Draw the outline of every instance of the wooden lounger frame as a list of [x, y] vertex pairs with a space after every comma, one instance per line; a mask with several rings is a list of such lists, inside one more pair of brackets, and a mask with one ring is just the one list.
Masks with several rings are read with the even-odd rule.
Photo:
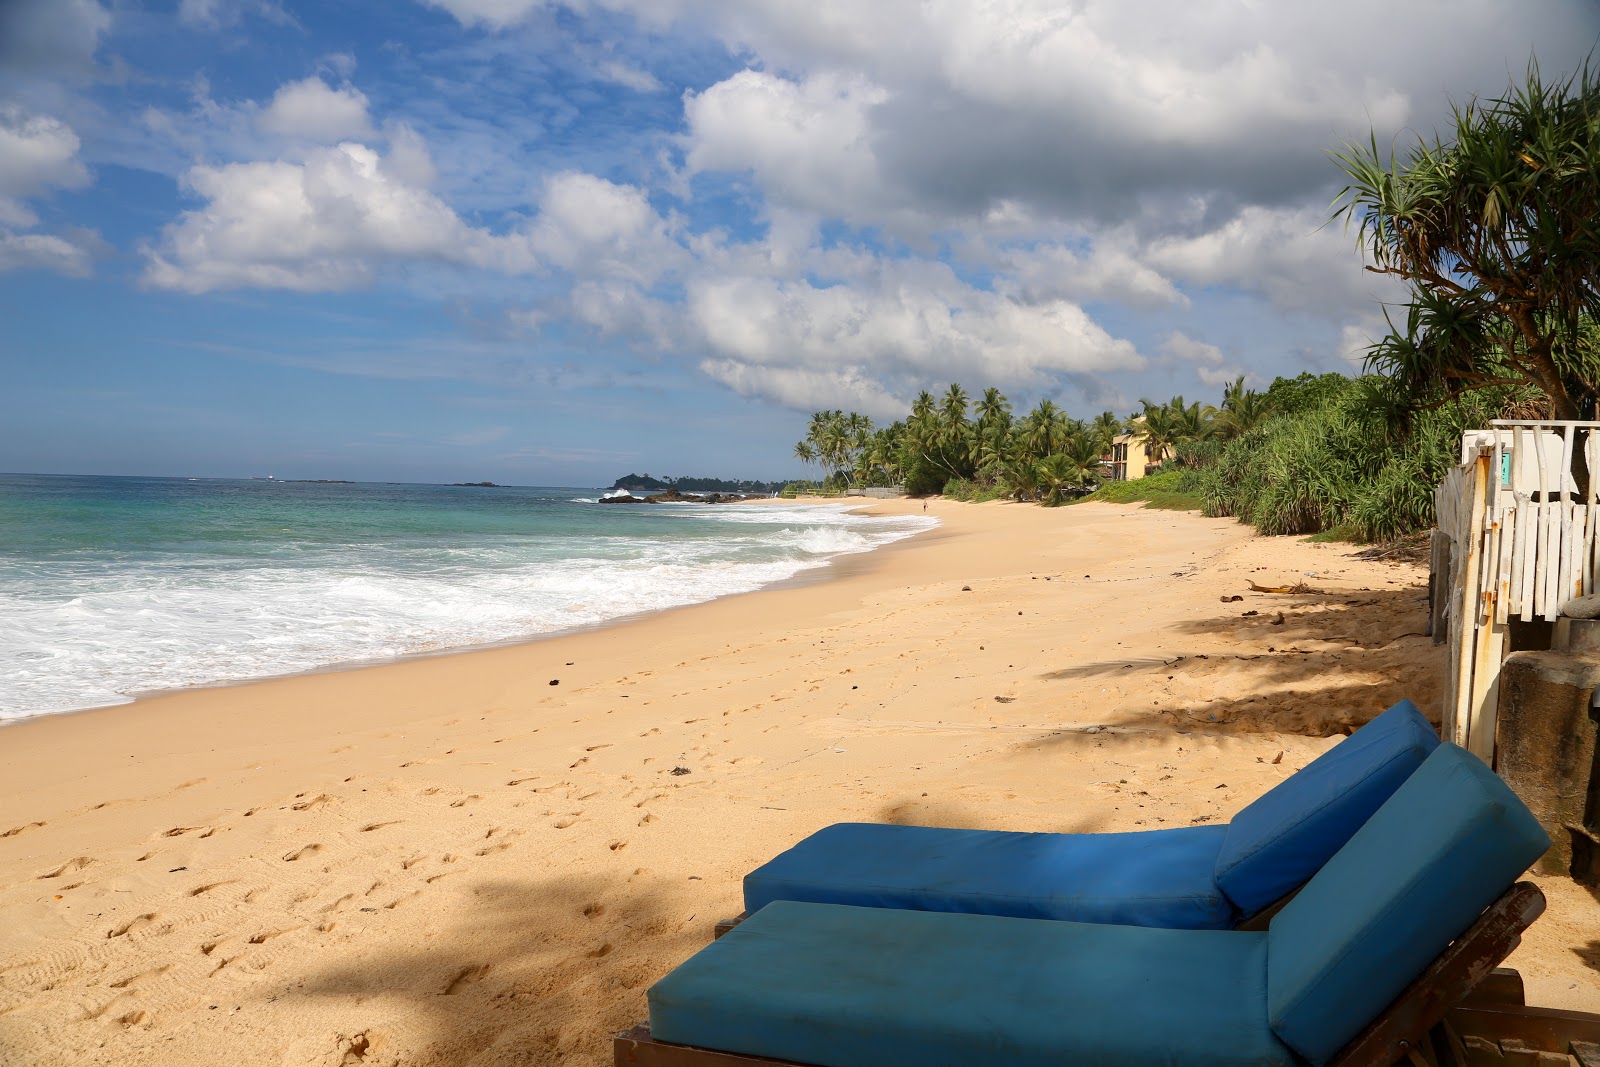
[[[1523, 1003], [1522, 984], [1517, 972], [1496, 968], [1521, 941], [1521, 935], [1545, 910], [1545, 897], [1534, 883], [1520, 881], [1499, 898], [1330, 1063], [1330, 1067], [1385, 1067], [1404, 1062], [1425, 1067], [1474, 1067], [1479, 1063], [1502, 1062], [1500, 1055], [1519, 1049], [1572, 1054], [1587, 1067], [1600, 1067], [1600, 1028], [1600, 1015], [1526, 1007]], [[755, 1067], [790, 1062], [655, 1041], [646, 1024], [616, 1035], [613, 1046], [615, 1067]]]

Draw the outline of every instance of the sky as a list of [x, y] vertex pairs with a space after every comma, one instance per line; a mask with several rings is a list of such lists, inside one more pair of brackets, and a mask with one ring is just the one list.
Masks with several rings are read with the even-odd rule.
[[922, 389], [1000, 387], [1020, 410], [1048, 397], [1080, 418], [1178, 394], [1216, 403], [1224, 381], [1359, 369], [1362, 350], [1383, 331], [1382, 305], [1405, 294], [1363, 268], [1353, 234], [1329, 217], [1342, 183], [1328, 152], [1374, 136], [1383, 148], [1444, 128], [1454, 103], [1503, 91], [1536, 57], [1547, 79], [1574, 71], [1600, 40], [1600, 6], [1586, 0], [1370, 0], [1318, 5], [1253, 0], [595, 0], [0, 0], [0, 471], [602, 485], [624, 472], [780, 479], [804, 473], [791, 454], [811, 411], [838, 407], [893, 421]]

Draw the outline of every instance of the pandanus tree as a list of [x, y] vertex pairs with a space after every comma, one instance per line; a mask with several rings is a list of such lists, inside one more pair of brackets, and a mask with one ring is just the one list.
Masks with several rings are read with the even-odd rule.
[[1389, 316], [1390, 333], [1367, 350], [1367, 366], [1391, 380], [1418, 407], [1436, 406], [1465, 393], [1502, 386], [1534, 387], [1547, 399], [1547, 417], [1575, 419], [1593, 415], [1600, 392], [1600, 361], [1585, 335], [1585, 323], [1600, 317], [1600, 75], [1588, 66], [1564, 80], [1546, 84], [1532, 63], [1525, 78], [1500, 97], [1455, 106], [1448, 134], [1416, 139], [1402, 156], [1380, 153], [1375, 136], [1333, 155], [1349, 182], [1335, 201], [1334, 217], [1354, 226], [1372, 271], [1400, 279], [1412, 289], [1399, 317]]

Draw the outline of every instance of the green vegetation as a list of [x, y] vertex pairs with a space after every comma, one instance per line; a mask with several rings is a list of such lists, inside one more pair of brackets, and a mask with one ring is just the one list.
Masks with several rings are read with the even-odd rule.
[[1592, 417], [1599, 396], [1600, 362], [1592, 336], [1600, 296], [1600, 78], [1587, 67], [1562, 83], [1542, 85], [1536, 65], [1530, 65], [1526, 79], [1499, 98], [1454, 108], [1453, 141], [1417, 139], [1404, 162], [1380, 157], [1374, 136], [1368, 146], [1351, 146], [1333, 156], [1350, 181], [1336, 202], [1336, 216], [1354, 224], [1376, 272], [1396, 276], [1413, 286], [1403, 325], [1370, 351], [1368, 363], [1412, 404], [1432, 404], [1478, 390], [1530, 386], [1544, 395], [1552, 418], [1570, 420]]
[[1010, 403], [997, 389], [989, 388], [975, 401], [961, 385], [952, 384], [940, 398], [924, 390], [906, 418], [879, 429], [867, 416], [835, 410], [812, 414], [806, 437], [794, 447], [795, 457], [823, 468], [825, 487], [902, 486], [913, 495], [947, 494], [959, 499], [1037, 501], [1053, 506], [1094, 490], [1105, 476], [1104, 457], [1109, 453], [1114, 435], [1123, 431], [1124, 422], [1109, 411], [1088, 422], [1071, 418], [1047, 399], [1019, 419], [1013, 415]]
[[1157, 473], [1141, 479], [1107, 483], [1086, 499], [1114, 503], [1144, 503], [1146, 507], [1167, 510], [1201, 510], [1204, 506], [1204, 497], [1195, 485], [1195, 474], [1186, 470], [1172, 470]]

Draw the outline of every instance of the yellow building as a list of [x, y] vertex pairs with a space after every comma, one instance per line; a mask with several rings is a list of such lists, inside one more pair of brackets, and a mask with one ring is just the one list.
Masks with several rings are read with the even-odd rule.
[[1125, 481], [1143, 478], [1149, 467], [1157, 465], [1158, 461], [1153, 456], [1147, 441], [1133, 431], [1114, 436], [1110, 457], [1108, 479], [1112, 481]]

